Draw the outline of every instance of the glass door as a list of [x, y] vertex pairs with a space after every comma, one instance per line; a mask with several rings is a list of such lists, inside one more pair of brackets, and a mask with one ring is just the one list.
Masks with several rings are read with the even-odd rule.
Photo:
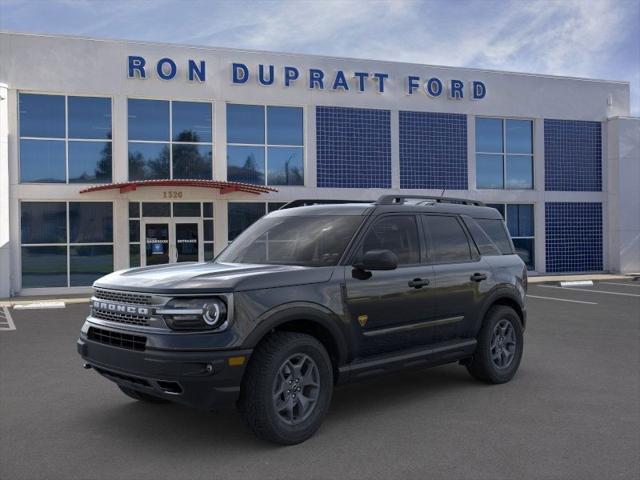
[[177, 219], [167, 218], [155, 218], [151, 220], [143, 220], [143, 243], [145, 249], [141, 265], [146, 266], [182, 262], [204, 262], [203, 235], [202, 218], [181, 218]]
[[145, 253], [143, 259], [145, 265], [157, 265], [171, 262], [170, 245], [170, 228], [171, 220], [161, 221], [155, 220], [144, 224], [143, 232], [144, 236]]
[[203, 261], [202, 224], [202, 219], [185, 219], [181, 218], [176, 220], [174, 225], [175, 229], [175, 262], [194, 262]]

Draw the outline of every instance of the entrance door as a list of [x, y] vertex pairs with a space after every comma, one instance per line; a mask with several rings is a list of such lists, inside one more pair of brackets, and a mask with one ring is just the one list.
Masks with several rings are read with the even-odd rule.
[[181, 218], [177, 219], [167, 218], [156, 218], [147, 220], [143, 219], [143, 243], [145, 247], [145, 252], [142, 259], [142, 265], [146, 266], [182, 262], [200, 262], [204, 260], [202, 219], [198, 218]]

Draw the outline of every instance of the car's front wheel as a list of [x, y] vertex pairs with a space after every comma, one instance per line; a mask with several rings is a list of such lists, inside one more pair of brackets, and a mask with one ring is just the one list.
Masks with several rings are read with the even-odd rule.
[[277, 332], [272, 334], [259, 345], [254, 352], [243, 379], [239, 406], [245, 420], [253, 432], [262, 439], [276, 443], [286, 445], [301, 443], [313, 435], [319, 427], [329, 407], [333, 390], [333, 373], [331, 361], [326, 350], [320, 342], [310, 335], [292, 332]]

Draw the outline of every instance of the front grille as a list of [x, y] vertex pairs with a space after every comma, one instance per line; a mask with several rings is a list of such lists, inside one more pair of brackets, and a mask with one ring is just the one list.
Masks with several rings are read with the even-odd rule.
[[94, 366], [92, 367], [99, 373], [105, 376], [114, 380], [114, 381], [119, 380], [123, 380], [132, 383], [148, 387], [151, 386], [147, 380], [122, 374]]
[[96, 288], [94, 294], [95, 298], [121, 303], [139, 305], [151, 305], [151, 295], [137, 293], [123, 292]]
[[88, 333], [88, 338], [93, 341], [103, 344], [126, 349], [140, 351], [144, 351], [146, 346], [146, 337], [144, 336], [127, 334], [98, 328], [94, 327], [90, 327]]
[[99, 319], [128, 324], [142, 326], [149, 326], [149, 317], [140, 315], [121, 313], [104, 310], [100, 310], [94, 307], [92, 312], [92, 316]]

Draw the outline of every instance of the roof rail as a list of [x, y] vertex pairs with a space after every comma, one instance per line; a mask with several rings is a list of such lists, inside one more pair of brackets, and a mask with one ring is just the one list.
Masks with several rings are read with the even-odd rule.
[[414, 195], [383, 195], [375, 202], [377, 205], [381, 205], [404, 204], [406, 200], [410, 199], [423, 200], [427, 201], [426, 203], [447, 203], [467, 205], [478, 206], [486, 206], [483, 202], [477, 200], [473, 200], [461, 198], [441, 197], [436, 196]]
[[299, 199], [287, 203], [278, 209], [286, 209], [304, 206], [318, 205], [335, 204], [362, 203], [369, 203], [373, 205], [374, 201], [352, 200], [343, 200], [321, 199]]

